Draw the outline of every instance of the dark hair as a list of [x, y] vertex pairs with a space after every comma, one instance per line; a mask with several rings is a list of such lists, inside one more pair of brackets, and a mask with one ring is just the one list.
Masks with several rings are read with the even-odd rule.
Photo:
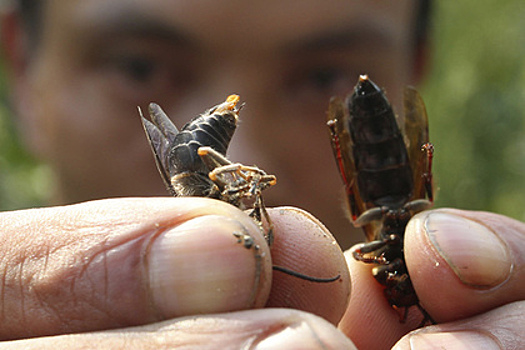
[[40, 39], [40, 36], [42, 21], [43, 2], [40, 0], [18, 0], [19, 11], [20, 11], [22, 22], [23, 25], [28, 34], [28, 38], [29, 42], [31, 48], [34, 48], [38, 43]]
[[431, 19], [432, 7], [433, 3], [432, 0], [417, 0], [418, 5], [417, 14], [415, 18], [415, 24], [414, 22], [415, 31], [414, 44], [417, 46], [423, 44], [427, 39], [428, 34], [431, 28]]
[[[35, 45], [38, 43], [42, 22], [43, 0], [18, 0], [20, 11], [24, 25], [29, 35], [30, 44]], [[430, 17], [432, 10], [432, 0], [416, 0], [418, 5], [417, 14], [414, 21], [415, 32], [414, 43], [416, 46], [424, 43], [427, 37], [430, 25]]]

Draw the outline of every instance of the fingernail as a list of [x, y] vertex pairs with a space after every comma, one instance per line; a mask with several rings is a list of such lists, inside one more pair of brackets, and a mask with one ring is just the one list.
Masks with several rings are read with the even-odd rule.
[[431, 241], [439, 253], [448, 263], [463, 283], [473, 286], [484, 288], [497, 286], [505, 281], [508, 277], [512, 267], [509, 251], [504, 242], [489, 228], [479, 223], [461, 216], [440, 212], [432, 212], [427, 215], [424, 226]]
[[411, 350], [426, 349], [424, 350], [439, 349], [452, 349], [456, 350], [471, 349], [484, 349], [488, 350], [495, 349], [501, 349], [492, 337], [486, 334], [474, 331], [455, 331], [457, 332], [435, 333], [425, 333], [423, 332], [410, 335], [408, 341], [403, 340], [392, 349], [395, 350], [402, 350], [404, 349]]
[[261, 306], [264, 302], [258, 292], [262, 288], [261, 279], [265, 279], [263, 268], [266, 253], [264, 249], [247, 248], [234, 234], [246, 235], [247, 231], [238, 221], [221, 216], [211, 215], [192, 219], [171, 229], [166, 230], [153, 239], [146, 258], [149, 280], [149, 286], [153, 305], [163, 319], [186, 315], [230, 311]]

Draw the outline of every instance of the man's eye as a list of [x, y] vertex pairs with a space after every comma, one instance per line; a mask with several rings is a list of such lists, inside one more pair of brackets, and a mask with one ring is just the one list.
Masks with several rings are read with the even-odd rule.
[[156, 63], [151, 59], [146, 57], [132, 56], [122, 57], [116, 58], [114, 62], [116, 66], [125, 76], [127, 78], [134, 82], [139, 83], [146, 83], [150, 81], [155, 73], [156, 68]]
[[318, 90], [330, 92], [341, 80], [345, 78], [345, 74], [341, 70], [334, 68], [322, 68], [310, 71], [307, 75], [307, 79], [312, 86]]
[[304, 97], [310, 96], [311, 97], [324, 98], [343, 93], [347, 93], [352, 80], [357, 79], [357, 74], [339, 67], [328, 66], [324, 67], [323, 66], [301, 70], [293, 74], [289, 86], [294, 94]]
[[195, 81], [195, 71], [191, 61], [182, 59], [179, 55], [170, 55], [164, 51], [148, 49], [140, 50], [121, 50], [107, 55], [101, 60], [99, 77], [106, 83], [105, 85], [112, 95], [123, 100], [137, 104], [145, 100], [149, 101], [153, 100], [161, 101], [169, 96], [173, 99], [172, 95], [182, 95]]

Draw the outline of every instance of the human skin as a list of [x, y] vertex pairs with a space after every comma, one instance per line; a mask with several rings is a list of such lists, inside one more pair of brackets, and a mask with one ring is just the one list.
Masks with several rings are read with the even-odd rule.
[[[330, 344], [335, 334], [335, 344], [350, 343], [335, 327], [345, 311], [350, 291], [349, 272], [341, 250], [328, 230], [307, 212], [291, 207], [274, 208], [270, 211], [276, 236], [271, 257], [261, 229], [247, 214], [224, 202], [200, 198], [126, 198], [94, 201], [69, 206], [35, 209], [0, 213], [1, 231], [2, 319], [0, 326], [0, 340], [12, 340], [92, 331], [91, 346], [97, 337], [101, 342], [121, 339], [120, 332], [103, 335], [95, 331], [119, 328], [128, 334], [157, 331], [160, 338], [173, 322], [158, 323], [170, 319], [175, 320], [175, 343], [223, 343], [233, 347], [238, 341], [258, 343], [285, 330], [305, 326], [299, 333], [304, 335], [314, 327], [330, 335], [329, 339], [319, 338], [319, 344]], [[333, 283], [313, 283], [278, 272], [271, 273], [274, 264], [315, 277], [340, 277]], [[40, 346], [68, 341], [60, 337], [49, 337], [28, 343]], [[259, 248], [246, 249], [235, 233], [250, 236]], [[265, 311], [210, 316], [215, 314], [263, 307], [272, 308]], [[230, 323], [231, 336], [209, 338], [214, 334], [228, 329]], [[23, 342], [0, 342], [0, 346], [22, 346]], [[147, 336], [135, 345], [158, 341]], [[128, 328], [145, 324], [155, 324], [150, 327]], [[275, 308], [298, 309], [302, 312]], [[302, 341], [312, 341], [311, 336]]]
[[[125, 198], [88, 202], [76, 205], [0, 213], [1, 231], [2, 319], [0, 326], [0, 349], [93, 348], [123, 348], [136, 349], [183, 346], [201, 349], [214, 348], [240, 348], [249, 345], [278, 349], [352, 349], [351, 339], [359, 349], [389, 349], [398, 341], [398, 349], [410, 349], [455, 348], [475, 343], [476, 348], [520, 349], [525, 345], [523, 329], [525, 310], [523, 282], [525, 247], [525, 224], [491, 213], [442, 210], [419, 213], [407, 227], [405, 248], [408, 268], [422, 304], [440, 324], [411, 332], [421, 320], [421, 314], [413, 307], [406, 323], [399, 323], [399, 316], [384, 299], [380, 286], [371, 278], [369, 266], [356, 261], [347, 253], [347, 263], [329, 232], [309, 213], [290, 207], [269, 210], [275, 225], [276, 238], [271, 260], [266, 256], [257, 270], [254, 252], [239, 244], [232, 233], [241, 231], [253, 237], [261, 247], [261, 253], [268, 253], [261, 231], [249, 216], [230, 205], [214, 200], [195, 198]], [[342, 276], [339, 281], [326, 284], [311, 283], [271, 271], [272, 262], [314, 276]]]
[[[59, 179], [56, 204], [110, 196], [164, 193], [134, 107], [154, 100], [163, 106], [179, 126], [207, 107], [222, 101], [229, 93], [239, 93], [247, 103], [229, 155], [232, 160], [257, 165], [278, 177], [279, 186], [264, 195], [270, 205], [295, 204], [314, 212], [340, 238], [348, 236], [349, 226], [339, 208], [340, 180], [334, 165], [324, 123], [324, 114], [329, 96], [346, 94], [360, 73], [366, 73], [387, 90], [388, 96], [399, 106], [400, 88], [418, 78], [417, 59], [410, 42], [412, 1], [390, 1], [322, 2], [304, 1], [300, 10], [284, 0], [275, 4], [247, 2], [182, 2], [154, 1], [51, 1], [47, 4], [41, 42], [32, 52], [25, 44], [15, 15], [2, 22], [13, 89], [13, 100], [25, 141], [56, 170]], [[407, 324], [398, 323], [398, 315], [386, 302], [377, 283], [371, 278], [369, 266], [347, 259], [353, 284], [308, 285], [277, 273], [272, 276], [272, 291], [249, 290], [254, 284], [253, 254], [232, 242], [237, 249], [215, 250], [197, 237], [184, 241], [207, 261], [219, 251], [219, 266], [231, 266], [237, 271], [243, 297], [218, 299], [240, 301], [245, 304], [206, 303], [206, 294], [194, 304], [211, 307], [198, 312], [226, 312], [222, 314], [194, 316], [195, 311], [151, 313], [152, 304], [136, 279], [140, 265], [111, 265], [113, 254], [101, 254], [102, 260], [91, 259], [90, 253], [102, 251], [120, 235], [152, 235], [141, 228], [154, 228], [158, 213], [171, 222], [184, 219], [176, 199], [120, 199], [2, 215], [2, 233], [13, 244], [4, 244], [3, 286], [12, 287], [15, 296], [3, 294], [3, 339], [21, 338], [15, 342], [0, 343], [4, 348], [84, 346], [157, 348], [159, 344], [207, 346], [239, 347], [254, 337], [267, 347], [282, 348], [287, 345], [333, 348], [350, 347], [347, 336], [360, 348], [387, 349], [417, 326], [421, 315], [411, 310]], [[431, 244], [423, 225], [411, 224], [407, 230], [405, 253], [409, 270], [422, 304], [440, 324], [403, 337], [399, 344], [439, 345], [475, 340], [484, 345], [496, 342], [500, 348], [523, 348], [523, 250], [524, 224], [494, 214], [462, 212], [464, 216], [491, 227], [510, 250], [497, 265], [486, 254], [466, 265], [473, 272], [465, 284]], [[323, 243], [304, 247], [305, 237], [325, 237], [324, 230], [308, 214], [288, 216], [277, 236], [283, 239], [272, 249], [273, 263], [292, 262], [291, 267], [315, 276], [332, 276], [332, 271], [343, 271], [340, 253], [317, 258], [322, 266], [303, 259], [323, 249]], [[85, 255], [89, 266], [99, 266], [95, 271], [118, 276], [127, 271], [127, 280], [138, 293], [110, 294], [112, 279], [81, 273]], [[472, 276], [485, 282], [495, 278], [493, 266], [512, 266], [505, 280], [480, 288]], [[277, 309], [245, 310], [260, 304], [245, 302], [255, 295], [269, 306], [284, 306], [309, 312]], [[232, 207], [219, 213], [228, 221], [251, 222]], [[486, 240], [476, 239], [459, 244], [475, 255]], [[129, 250], [121, 255], [129, 261], [144, 262], [143, 250]], [[156, 30], [152, 22], [168, 29], [183, 28], [183, 40], [173, 38], [173, 30]], [[229, 254], [251, 259], [238, 271]], [[447, 231], [459, 225], [458, 237], [462, 237], [466, 226], [448, 218]], [[339, 290], [338, 298], [327, 298], [321, 287]], [[216, 204], [207, 203], [204, 210], [214, 219]], [[345, 289], [352, 287], [352, 297], [346, 309]], [[172, 278], [173, 271], [169, 269], [156, 277]], [[41, 292], [36, 299], [29, 299], [36, 285]], [[167, 253], [186, 247], [180, 243], [168, 248]], [[115, 21], [116, 17], [133, 24], [134, 29]], [[176, 286], [161, 295], [178, 295]], [[312, 40], [321, 38], [346, 38], [342, 41]], [[140, 299], [117, 299], [114, 295], [133, 296]], [[232, 237], [218, 228], [218, 238]], [[467, 263], [472, 256], [459, 251]], [[284, 298], [292, 291], [300, 298]], [[183, 294], [203, 292], [201, 287]], [[178, 276], [187, 270], [175, 267]], [[349, 36], [334, 35], [341, 29]], [[203, 265], [202, 274], [209, 272], [209, 266]], [[115, 230], [115, 224], [130, 230]], [[24, 317], [33, 313], [44, 317]]]
[[[136, 105], [145, 109], [150, 101], [158, 102], [179, 127], [191, 118], [225, 99], [230, 93], [238, 93], [247, 104], [241, 113], [241, 123], [230, 147], [229, 159], [249, 165], [255, 164], [278, 177], [278, 186], [264, 193], [267, 205], [294, 205], [310, 211], [324, 222], [345, 246], [362, 238], [359, 231], [352, 231], [342, 207], [342, 184], [333, 158], [325, 121], [329, 96], [348, 94], [360, 74], [366, 73], [386, 90], [390, 99], [399, 105], [402, 88], [418, 79], [417, 64], [420, 60], [413, 45], [414, 1], [302, 1], [299, 7], [295, 1], [262, 2], [212, 1], [128, 1], [45, 1], [44, 21], [39, 42], [34, 51], [12, 50], [14, 99], [23, 136], [36, 154], [50, 163], [57, 176], [55, 205], [115, 196], [158, 195], [166, 193], [158, 176], [138, 118]], [[17, 30], [8, 30], [17, 42]]]
[[[350, 303], [339, 327], [355, 344], [359, 349], [388, 349], [397, 342], [395, 349], [519, 349], [525, 346], [523, 327], [525, 317], [523, 256], [525, 231], [524, 223], [494, 213], [465, 211], [452, 209], [438, 209], [417, 214], [409, 223], [406, 230], [404, 251], [409, 272], [421, 304], [436, 321], [437, 325], [425, 327], [409, 333], [422, 320], [422, 315], [414, 308], [409, 310], [408, 319], [405, 324], [399, 323], [399, 314], [391, 310], [387, 312], [388, 303], [384, 300], [381, 290], [373, 279], [369, 278], [370, 266], [357, 262], [346, 252], [352, 283], [352, 289]], [[371, 332], [372, 336], [362, 336]]]

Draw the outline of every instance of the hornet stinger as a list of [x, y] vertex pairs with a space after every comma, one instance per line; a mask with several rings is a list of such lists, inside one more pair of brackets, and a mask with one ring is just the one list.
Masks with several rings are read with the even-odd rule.
[[[267, 242], [271, 248], [273, 240], [273, 225], [263, 200], [262, 191], [276, 183], [276, 178], [255, 166], [247, 166], [229, 161], [225, 155], [232, 137], [236, 129], [240, 110], [243, 105], [237, 107], [240, 97], [236, 95], [229, 95], [225, 102], [215, 106], [189, 121], [179, 131], [157, 103], [149, 104], [149, 114], [152, 121], [145, 119], [139, 107], [139, 114], [160, 175], [168, 191], [174, 196], [193, 196], [214, 198], [227, 202], [241, 209], [251, 208], [250, 215], [263, 231]], [[307, 276], [280, 266], [273, 266], [273, 269], [311, 282], [331, 282], [337, 280], [339, 276], [328, 278], [319, 278]], [[260, 249], [250, 236], [236, 233], [235, 237], [248, 249], [254, 249], [257, 257]]]
[[414, 214], [431, 207], [433, 199], [431, 164], [433, 155], [433, 146], [429, 142], [427, 113], [422, 99], [414, 88], [406, 87], [404, 95], [404, 137], [401, 132], [392, 108], [383, 91], [365, 75], [361, 75], [352, 93], [344, 101], [338, 97], [333, 97], [330, 101], [327, 124], [330, 131], [333, 151], [345, 186], [347, 200], [354, 226], [364, 228], [367, 241], [352, 248], [353, 257], [359, 261], [375, 265], [372, 271], [373, 276], [384, 287], [384, 294], [390, 305], [400, 313], [400, 321], [404, 323], [409, 307], [416, 305], [423, 314], [421, 325], [435, 322], [420, 304], [408, 273], [405, 261], [403, 246], [406, 225]]

